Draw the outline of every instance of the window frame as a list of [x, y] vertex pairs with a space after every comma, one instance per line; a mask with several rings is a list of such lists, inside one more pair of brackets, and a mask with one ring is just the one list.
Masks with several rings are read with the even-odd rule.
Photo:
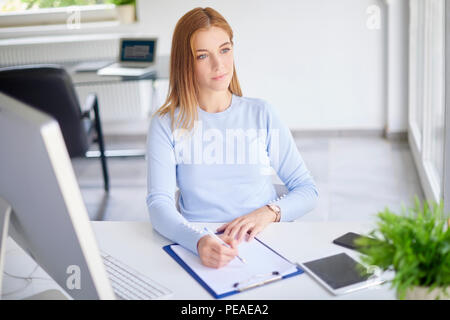
[[117, 7], [113, 4], [100, 4], [96, 5], [74, 6], [56, 8], [49, 8], [35, 9], [27, 11], [7, 12], [0, 12], [0, 30], [5, 31], [15, 29], [27, 29], [34, 28], [38, 29], [44, 27], [55, 29], [81, 29], [83, 24], [119, 22], [117, 11]]
[[[445, 71], [445, 83], [444, 94], [445, 114], [444, 137], [444, 166], [443, 189], [444, 211], [449, 219], [449, 227], [450, 225], [450, 156], [450, 41], [445, 41], [445, 53], [444, 57]], [[445, 23], [444, 29], [446, 40], [450, 34], [450, 5], [444, 1]]]

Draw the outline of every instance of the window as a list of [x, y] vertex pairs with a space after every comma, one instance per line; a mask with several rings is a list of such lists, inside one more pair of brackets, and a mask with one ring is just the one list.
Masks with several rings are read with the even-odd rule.
[[445, 98], [444, 94], [445, 86], [445, 21], [444, 0], [429, 0], [425, 1], [413, 0], [410, 4], [410, 78], [410, 113], [409, 122], [410, 144], [422, 182], [426, 198], [438, 201], [443, 197], [444, 157], [444, 132]]
[[102, 0], [61, 0], [57, 1], [47, 0], [0, 0], [0, 12], [15, 12], [36, 10], [48, 8], [60, 8], [64, 7], [77, 6], [97, 5], [109, 3], [112, 1]]
[[50, 0], [0, 0], [0, 28], [8, 28], [38, 26], [49, 25], [65, 25], [70, 29], [80, 28], [82, 23], [101, 22], [108, 22], [120, 20], [116, 6], [123, 4], [135, 4], [134, 0], [59, 0], [54, 1]]

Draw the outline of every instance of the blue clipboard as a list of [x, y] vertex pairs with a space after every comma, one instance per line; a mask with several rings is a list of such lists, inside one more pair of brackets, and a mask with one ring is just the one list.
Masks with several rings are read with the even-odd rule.
[[[244, 291], [239, 290], [235, 290], [231, 291], [218, 295], [213, 289], [209, 287], [207, 283], [202, 280], [178, 255], [173, 251], [171, 247], [179, 244], [174, 243], [169, 245], [164, 246], [163, 249], [165, 251], [177, 262], [198, 282], [216, 299], [220, 299], [232, 295], [237, 294]], [[298, 275], [302, 274], [304, 271], [297, 265], [297, 271], [291, 273], [283, 276], [277, 280], [277, 281], [292, 277]], [[268, 246], [257, 238], [253, 238], [275, 253], [279, 256], [287, 261], [289, 261], [280, 254]], [[262, 283], [264, 284], [254, 286], [251, 288], [255, 288], [268, 283]], [[274, 281], [270, 281], [269, 283]]]

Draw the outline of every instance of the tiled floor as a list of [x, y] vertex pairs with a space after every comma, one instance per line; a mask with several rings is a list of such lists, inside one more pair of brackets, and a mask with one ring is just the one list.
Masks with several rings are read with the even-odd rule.
[[[318, 207], [296, 221], [315, 221], [319, 220], [340, 221], [368, 221], [379, 211], [388, 207], [395, 212], [401, 212], [401, 205], [412, 206], [414, 194], [423, 200], [423, 194], [410, 150], [406, 141], [390, 141], [375, 137], [322, 137], [318, 138], [295, 138], [298, 148], [318, 187], [320, 195]], [[145, 202], [146, 192], [146, 164], [144, 158], [108, 158], [111, 188], [109, 195], [104, 194], [100, 163], [98, 159], [79, 159], [73, 160], [75, 171], [91, 220], [110, 220], [145, 221], [149, 220]], [[128, 146], [145, 148], [145, 141], [126, 142]], [[111, 149], [124, 146], [112, 140], [107, 146]]]

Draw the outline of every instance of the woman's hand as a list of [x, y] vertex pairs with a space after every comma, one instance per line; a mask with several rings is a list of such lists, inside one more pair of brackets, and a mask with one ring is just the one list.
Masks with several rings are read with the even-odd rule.
[[276, 220], [276, 214], [272, 211], [266, 206], [265, 206], [248, 214], [235, 219], [228, 223], [223, 225], [216, 230], [219, 232], [224, 230], [223, 234], [235, 240], [237, 235], [237, 242], [240, 243], [244, 238], [247, 233], [250, 232], [249, 236], [248, 241], [250, 241], [260, 232], [268, 225]]
[[209, 235], [204, 236], [198, 241], [197, 246], [198, 251], [202, 264], [208, 267], [216, 268], [220, 268], [226, 265], [238, 255], [237, 245], [237, 241], [232, 238], [228, 237], [223, 234], [218, 236], [232, 247], [229, 248], [222, 244], [211, 236]]

